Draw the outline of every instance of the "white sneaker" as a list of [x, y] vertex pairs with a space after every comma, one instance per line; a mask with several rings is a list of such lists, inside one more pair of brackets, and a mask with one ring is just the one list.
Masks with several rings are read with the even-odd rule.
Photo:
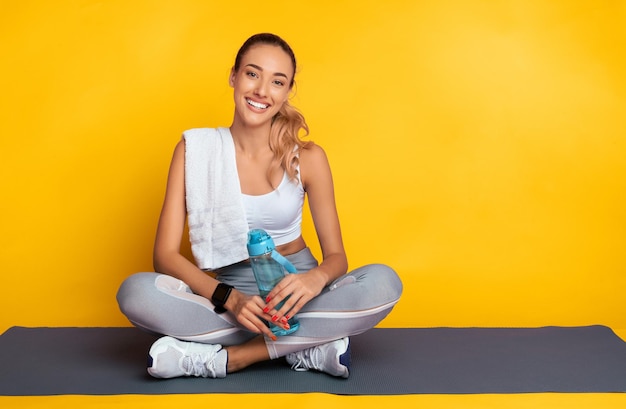
[[223, 378], [226, 376], [227, 352], [221, 345], [214, 345], [183, 341], [178, 340], [174, 338], [165, 336], [161, 338], [154, 343], [150, 349], [148, 359], [148, 366], [147, 370], [150, 375], [157, 378], [171, 378], [183, 376], [189, 376], [217, 378]]
[[326, 373], [338, 377], [348, 378], [351, 360], [349, 339], [348, 337], [310, 348], [299, 352], [288, 354], [286, 357], [287, 362], [291, 365], [291, 368], [297, 371], [306, 371], [312, 369]]

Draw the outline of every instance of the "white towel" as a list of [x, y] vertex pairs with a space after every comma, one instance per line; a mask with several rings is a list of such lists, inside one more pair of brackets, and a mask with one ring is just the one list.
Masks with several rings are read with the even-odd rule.
[[186, 147], [185, 156], [185, 182], [189, 232], [192, 252], [197, 265], [202, 269], [215, 269], [247, 259], [248, 255], [246, 244], [248, 228], [236, 165], [235, 148], [231, 133], [228, 128], [198, 128], [183, 132]]

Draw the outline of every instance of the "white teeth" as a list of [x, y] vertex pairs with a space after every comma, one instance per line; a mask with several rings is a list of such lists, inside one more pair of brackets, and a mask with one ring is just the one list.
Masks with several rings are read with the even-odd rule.
[[258, 103], [249, 99], [246, 99], [247, 103], [252, 106], [259, 109], [266, 109], [267, 107], [267, 105], [265, 104]]

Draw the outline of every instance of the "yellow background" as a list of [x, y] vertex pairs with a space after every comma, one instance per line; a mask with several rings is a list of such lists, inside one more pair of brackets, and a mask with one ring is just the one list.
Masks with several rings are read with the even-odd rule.
[[[388, 263], [398, 271], [405, 284], [403, 299], [381, 327], [603, 325], [626, 329], [626, 210], [626, 53], [626, 6], [624, 1], [395, 1], [237, 2], [189, 0], [163, 1], [3, 1], [0, 17], [0, 153], [0, 269], [0, 332], [12, 326], [128, 326], [117, 308], [114, 295], [122, 279], [135, 272], [151, 270], [151, 249], [172, 150], [184, 129], [231, 124], [233, 104], [227, 77], [238, 47], [251, 34], [268, 30], [282, 36], [293, 46], [300, 64], [293, 103], [303, 111], [311, 127], [311, 139], [324, 146], [332, 163], [344, 236], [352, 268], [370, 262]], [[304, 222], [308, 244], [316, 244], [310, 221]], [[514, 401], [520, 406], [537, 406], [530, 396]], [[464, 401], [465, 407], [487, 403], [476, 397]]]
[[[127, 326], [113, 298], [120, 282], [130, 273], [151, 270], [151, 249], [172, 149], [185, 128], [231, 124], [233, 104], [227, 77], [237, 49], [248, 36], [259, 31], [277, 32], [291, 43], [299, 60], [298, 88], [292, 102], [304, 112], [312, 129], [311, 138], [326, 148], [334, 170], [338, 205], [351, 266], [380, 261], [396, 268], [407, 287], [400, 304], [382, 325], [390, 327], [456, 326], [525, 326], [603, 324], [625, 329], [626, 245], [626, 120], [625, 6], [623, 2], [463, 1], [448, 2], [382, 1], [249, 4], [227, 5], [211, 1], [36, 1], [4, 2], [0, 25], [2, 40], [1, 242], [0, 330], [13, 326]], [[304, 227], [310, 244], [317, 244], [308, 220]]]

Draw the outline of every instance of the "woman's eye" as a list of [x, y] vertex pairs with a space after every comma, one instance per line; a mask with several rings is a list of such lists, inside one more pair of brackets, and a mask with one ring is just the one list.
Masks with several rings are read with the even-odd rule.
[[251, 71], [247, 72], [247, 75], [251, 77], [256, 78], [257, 76], [258, 75], [254, 72]]
[[274, 83], [279, 86], [284, 86], [284, 82], [283, 82], [279, 80], [275, 80]]

